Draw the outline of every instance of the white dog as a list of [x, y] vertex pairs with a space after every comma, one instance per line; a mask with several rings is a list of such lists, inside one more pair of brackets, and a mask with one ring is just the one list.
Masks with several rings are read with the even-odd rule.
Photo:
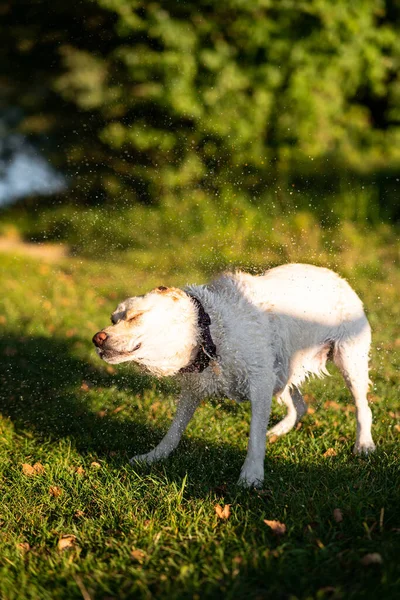
[[[101, 358], [112, 364], [133, 360], [158, 376], [178, 375], [181, 381], [181, 395], [174, 419], [168, 432], [156, 448], [147, 454], [134, 457], [131, 461], [144, 461], [148, 463], [167, 457], [176, 447], [198, 404], [204, 397], [217, 395], [241, 401], [247, 399], [251, 401], [251, 421], [247, 455], [238, 482], [246, 486], [259, 486], [263, 483], [266, 435], [282, 435], [291, 430], [308, 409], [298, 388], [307, 376], [324, 374], [327, 357], [332, 358], [340, 370], [356, 404], [357, 431], [354, 453], [368, 453], [376, 449], [371, 434], [372, 414], [367, 402], [368, 378], [368, 358], [371, 338], [370, 329], [361, 301], [346, 281], [328, 269], [302, 264], [288, 264], [270, 270], [260, 277], [243, 273], [225, 274], [208, 285], [190, 287], [185, 290], [160, 287], [143, 296], [129, 298], [120, 304], [112, 315], [112, 325], [95, 334], [93, 341]], [[271, 403], [273, 394], [288, 408], [287, 416], [267, 433]]]

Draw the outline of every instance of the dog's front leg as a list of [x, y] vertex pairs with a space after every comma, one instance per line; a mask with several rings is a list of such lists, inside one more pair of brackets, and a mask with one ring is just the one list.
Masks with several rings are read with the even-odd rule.
[[272, 400], [273, 386], [270, 382], [265, 386], [265, 379], [257, 384], [251, 385], [250, 393], [251, 409], [251, 417], [250, 432], [247, 455], [240, 474], [238, 484], [247, 487], [261, 487], [264, 479], [264, 463], [266, 443], [266, 434], [269, 418]]
[[130, 459], [130, 463], [139, 462], [145, 462], [149, 464], [157, 460], [165, 458], [176, 448], [181, 438], [199, 403], [199, 399], [188, 392], [184, 390], [181, 394], [173, 421], [167, 433], [158, 445], [151, 451], [145, 454], [135, 456]]

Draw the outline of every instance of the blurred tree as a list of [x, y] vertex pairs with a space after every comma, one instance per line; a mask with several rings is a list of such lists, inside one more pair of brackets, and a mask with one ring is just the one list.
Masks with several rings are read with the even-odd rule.
[[80, 198], [92, 201], [122, 198], [127, 201], [157, 202], [170, 192], [201, 187], [218, 195], [223, 189], [244, 190], [253, 197], [262, 196], [267, 184], [278, 179], [284, 183], [288, 174], [311, 175], [329, 163], [329, 170], [336, 180], [341, 169], [363, 172], [398, 166], [400, 162], [400, 9], [396, 0], [253, 0], [184, 0], [72, 0], [67, 3], [54, 0], [2, 1], [0, 35], [5, 51], [0, 59], [3, 105], [17, 104], [25, 113], [19, 129], [45, 140], [51, 133], [59, 143], [52, 151], [59, 165], [68, 165]]

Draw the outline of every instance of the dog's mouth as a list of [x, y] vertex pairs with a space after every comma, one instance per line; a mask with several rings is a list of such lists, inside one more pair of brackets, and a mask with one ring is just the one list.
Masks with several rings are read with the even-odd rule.
[[121, 351], [113, 349], [106, 348], [96, 347], [97, 354], [101, 359], [110, 364], [116, 364], [130, 360], [134, 360], [134, 355], [137, 350], [142, 346], [139, 342], [131, 351]]

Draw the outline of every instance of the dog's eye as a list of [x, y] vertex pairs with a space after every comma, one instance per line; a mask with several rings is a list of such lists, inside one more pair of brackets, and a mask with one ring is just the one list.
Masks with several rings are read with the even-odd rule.
[[141, 343], [137, 344], [133, 349], [132, 352], [134, 352], [140, 348], [142, 344]]
[[137, 314], [131, 315], [127, 318], [127, 322], [132, 322], [136, 320], [143, 314], [142, 312], [138, 312]]
[[119, 323], [121, 319], [116, 317], [112, 315], [111, 315], [110, 319], [112, 324], [115, 325]]

